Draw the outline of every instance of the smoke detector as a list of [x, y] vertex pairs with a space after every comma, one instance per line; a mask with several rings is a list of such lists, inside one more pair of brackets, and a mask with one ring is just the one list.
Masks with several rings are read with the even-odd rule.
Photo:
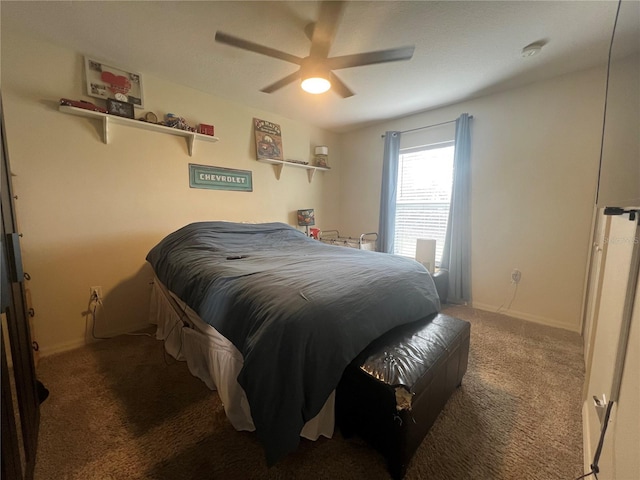
[[546, 42], [535, 42], [526, 46], [522, 49], [521, 56], [525, 58], [533, 56], [539, 54], [541, 50], [545, 43]]

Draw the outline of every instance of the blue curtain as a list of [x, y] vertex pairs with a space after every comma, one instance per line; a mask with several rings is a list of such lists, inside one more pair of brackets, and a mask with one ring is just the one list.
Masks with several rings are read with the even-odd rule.
[[471, 301], [471, 226], [470, 207], [471, 183], [470, 160], [470, 115], [462, 114], [456, 121], [453, 187], [447, 229], [443, 251], [441, 267], [449, 271], [449, 286], [447, 302], [452, 303], [463, 304]]
[[394, 243], [397, 183], [401, 133], [397, 131], [386, 131], [385, 137], [381, 192], [378, 247], [381, 252], [393, 253]]

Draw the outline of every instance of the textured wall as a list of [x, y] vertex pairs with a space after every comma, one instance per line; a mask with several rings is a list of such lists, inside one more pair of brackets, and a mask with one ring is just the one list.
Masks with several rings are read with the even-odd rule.
[[[57, 103], [61, 97], [76, 99], [83, 98], [83, 56], [3, 28], [2, 35], [2, 87], [8, 143], [15, 190], [19, 198], [16, 205], [21, 230], [25, 269], [34, 278], [30, 283], [35, 311], [35, 336], [45, 353], [84, 344], [89, 286], [103, 286], [106, 305], [98, 324], [99, 333], [123, 332], [147, 323], [150, 273], [145, 267], [145, 254], [165, 235], [188, 223], [201, 220], [258, 221], [280, 221], [295, 225], [295, 209], [315, 207], [317, 220], [334, 225], [332, 214], [338, 210], [337, 180], [340, 166], [336, 135], [265, 112], [229, 102], [143, 73], [145, 108], [160, 115], [169, 112], [184, 116], [189, 123], [213, 123], [220, 143], [196, 142], [194, 156], [189, 158], [186, 141], [179, 137], [112, 124], [109, 145], [102, 143], [100, 122], [58, 112]], [[311, 185], [304, 169], [286, 167], [278, 181], [273, 166], [256, 162], [251, 118], [263, 118], [282, 125], [285, 158], [310, 160], [314, 145], [323, 144], [330, 146], [332, 171], [316, 173]], [[253, 171], [253, 193], [189, 189], [188, 163], [202, 164]]]
[[[473, 306], [493, 311], [511, 298], [510, 274], [513, 268], [521, 269], [522, 279], [509, 314], [521, 318], [577, 331], [582, 327], [580, 317], [597, 175], [601, 133], [604, 86], [604, 69], [581, 72], [428, 112], [395, 120], [347, 134], [342, 137], [342, 155], [345, 160], [341, 176], [343, 204], [340, 229], [353, 232], [378, 230], [378, 222], [383, 146], [381, 135], [386, 130], [406, 130], [451, 120], [465, 112], [473, 115], [471, 155], [472, 173], [472, 275]], [[449, 126], [436, 129], [404, 134], [402, 144], [408, 146], [429, 142], [451, 134]]]

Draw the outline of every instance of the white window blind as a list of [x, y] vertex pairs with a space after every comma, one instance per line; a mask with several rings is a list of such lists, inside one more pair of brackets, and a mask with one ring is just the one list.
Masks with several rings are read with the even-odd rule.
[[428, 238], [436, 240], [436, 266], [440, 265], [447, 226], [453, 179], [454, 144], [450, 143], [441, 144], [404, 150], [400, 152], [397, 192], [394, 254], [415, 258], [416, 238]]

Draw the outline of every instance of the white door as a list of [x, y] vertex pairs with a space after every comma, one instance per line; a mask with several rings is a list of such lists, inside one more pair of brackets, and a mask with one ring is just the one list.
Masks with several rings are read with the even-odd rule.
[[[628, 287], [634, 249], [640, 240], [636, 235], [637, 221], [630, 221], [628, 215], [610, 217], [605, 232], [601, 264], [600, 285], [596, 285], [594, 302], [591, 308], [594, 321], [590, 327], [589, 359], [585, 377], [585, 397], [583, 408], [585, 469], [593, 459], [600, 437], [602, 426], [593, 400], [594, 396], [601, 400], [605, 395], [605, 403], [610, 400], [618, 368], [616, 364], [620, 343], [624, 306], [628, 298], [638, 298], [640, 288], [628, 293]], [[640, 448], [640, 411], [637, 406], [640, 395], [640, 380], [638, 358], [638, 349], [640, 345], [640, 305], [636, 304], [632, 315], [630, 336], [627, 343], [626, 357], [621, 384], [620, 397], [615, 404], [606, 433], [599, 463], [601, 480], [622, 480], [639, 476], [617, 476], [624, 472], [640, 473], [640, 456], [636, 454]]]
[[591, 255], [588, 282], [585, 303], [585, 309], [583, 331], [584, 355], [586, 371], [590, 371], [591, 361], [595, 336], [597, 329], [597, 317], [601, 295], [603, 272], [603, 264], [606, 253], [607, 244], [606, 240], [610, 232], [610, 216], [603, 216], [603, 209], [598, 209], [596, 215], [595, 228]]

